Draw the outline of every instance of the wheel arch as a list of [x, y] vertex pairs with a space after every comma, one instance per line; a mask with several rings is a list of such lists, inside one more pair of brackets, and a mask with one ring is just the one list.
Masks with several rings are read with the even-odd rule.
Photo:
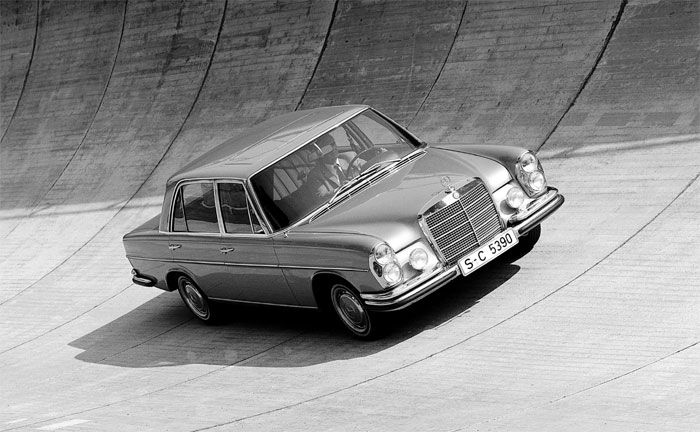
[[196, 284], [199, 286], [199, 284], [194, 276], [188, 271], [184, 269], [180, 268], [175, 268], [169, 270], [166, 274], [166, 281], [167, 291], [177, 291], [178, 288], [177, 281], [180, 276], [185, 276], [189, 278]]
[[326, 310], [330, 310], [330, 300], [329, 293], [333, 282], [339, 282], [344, 284], [359, 294], [357, 289], [348, 279], [337, 273], [329, 271], [321, 271], [314, 274], [311, 281], [313, 295], [319, 309]]

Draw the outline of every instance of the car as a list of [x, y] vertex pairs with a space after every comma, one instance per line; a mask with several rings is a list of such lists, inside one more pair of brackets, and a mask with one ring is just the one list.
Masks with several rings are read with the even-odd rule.
[[535, 153], [523, 148], [475, 145], [429, 145], [379, 111], [364, 105], [326, 107], [292, 112], [263, 122], [226, 141], [180, 169], [166, 183], [161, 213], [122, 237], [126, 255], [131, 264], [134, 284], [178, 292], [188, 309], [201, 321], [213, 323], [221, 312], [218, 302], [231, 302], [328, 309], [354, 337], [369, 339], [379, 334], [378, 313], [400, 310], [422, 299], [457, 278], [467, 276], [503, 254], [518, 257], [530, 251], [541, 235], [541, 222], [561, 206], [565, 197], [547, 183], [542, 166]]

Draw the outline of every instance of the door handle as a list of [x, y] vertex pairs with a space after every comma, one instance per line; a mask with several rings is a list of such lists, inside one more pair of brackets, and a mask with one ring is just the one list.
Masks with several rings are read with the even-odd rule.
[[171, 250], [175, 250], [180, 248], [181, 246], [181, 244], [169, 244], [168, 248]]
[[226, 254], [235, 250], [235, 248], [231, 247], [222, 247], [220, 250], [221, 253]]

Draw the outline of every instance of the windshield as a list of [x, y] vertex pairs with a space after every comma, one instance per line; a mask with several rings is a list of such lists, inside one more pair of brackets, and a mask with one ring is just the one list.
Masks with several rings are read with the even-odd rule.
[[365, 171], [383, 163], [400, 159], [416, 150], [412, 140], [377, 114], [368, 110], [356, 116], [310, 142], [252, 177], [251, 184], [274, 231], [285, 228], [300, 220], [329, 201], [339, 188], [358, 177]]

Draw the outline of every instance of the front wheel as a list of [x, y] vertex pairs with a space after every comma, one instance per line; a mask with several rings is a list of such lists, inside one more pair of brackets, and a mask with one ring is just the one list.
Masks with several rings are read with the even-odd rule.
[[355, 291], [341, 283], [336, 283], [331, 287], [330, 294], [332, 307], [339, 320], [350, 333], [354, 336], [363, 339], [370, 339], [377, 335], [372, 318], [363, 301]]
[[179, 276], [177, 285], [179, 293], [183, 301], [190, 311], [200, 320], [208, 324], [210, 324], [214, 322], [216, 318], [212, 304], [198, 286], [187, 276]]

